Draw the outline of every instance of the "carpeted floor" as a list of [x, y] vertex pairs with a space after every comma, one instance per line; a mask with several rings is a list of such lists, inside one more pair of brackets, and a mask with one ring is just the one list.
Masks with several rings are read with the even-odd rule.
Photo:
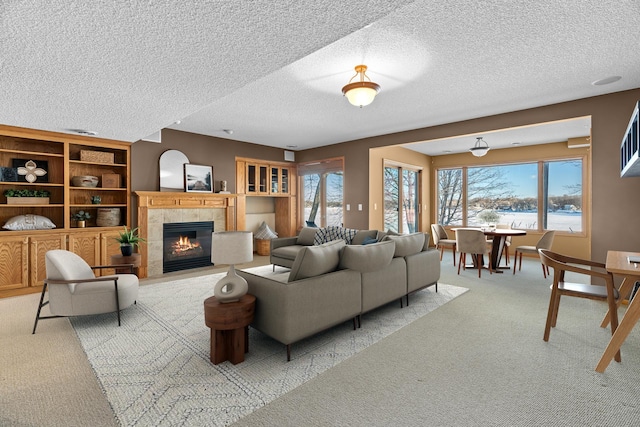
[[[120, 328], [114, 327], [114, 314], [72, 318], [72, 324], [119, 423], [124, 425], [159, 426], [184, 426], [227, 425], [252, 412], [465, 292], [462, 288], [439, 283], [437, 294], [433, 287], [412, 295], [410, 306], [401, 309], [398, 301], [365, 315], [362, 328], [354, 331], [350, 321], [293, 345], [292, 361], [287, 363], [283, 345], [252, 329], [249, 336], [250, 350], [244, 362], [234, 366], [229, 361], [215, 366], [210, 363], [210, 330], [204, 326], [203, 301], [212, 294], [212, 287], [223, 274], [216, 274], [141, 287], [137, 306], [127, 310], [127, 315]], [[258, 267], [258, 274], [271, 273], [271, 266]]]
[[[562, 298], [557, 326], [546, 344], [542, 338], [549, 297], [549, 280], [542, 277], [539, 261], [524, 259], [521, 272], [489, 275], [484, 271], [481, 280], [474, 271], [464, 271], [457, 275], [448, 251], [442, 263], [441, 282], [466, 288], [470, 291], [384, 338], [235, 422], [234, 426], [491, 426], [635, 426], [640, 416], [640, 327], [635, 328], [622, 346], [622, 363], [612, 362], [603, 375], [593, 370], [610, 338], [610, 331], [598, 326], [607, 308], [602, 303], [574, 298]], [[0, 299], [0, 425], [13, 427], [38, 426], [114, 426], [118, 424], [67, 318], [43, 321], [36, 335], [31, 335], [38, 295]], [[142, 289], [178, 276], [145, 280]], [[189, 278], [213, 272], [194, 271]], [[202, 425], [216, 425], [212, 417]]]

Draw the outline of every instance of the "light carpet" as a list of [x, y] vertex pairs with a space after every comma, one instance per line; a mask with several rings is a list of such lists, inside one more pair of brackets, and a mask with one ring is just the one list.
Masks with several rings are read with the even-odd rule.
[[[203, 303], [213, 292], [213, 286], [223, 274], [184, 279], [141, 287], [137, 305], [122, 312], [122, 327], [116, 327], [114, 314], [75, 317], [71, 321], [89, 361], [118, 420], [121, 425], [177, 425], [181, 426], [228, 425], [259, 408], [467, 291], [463, 288], [439, 283], [437, 294], [433, 287], [413, 294], [408, 307], [400, 308], [397, 302], [382, 307], [363, 316], [362, 328], [353, 331], [351, 320], [293, 345], [291, 362], [286, 363], [285, 346], [251, 328], [249, 334], [250, 350], [243, 363], [236, 365], [226, 362], [214, 366], [210, 361], [210, 329], [205, 326]], [[270, 274], [271, 265], [247, 270], [261, 274]]]

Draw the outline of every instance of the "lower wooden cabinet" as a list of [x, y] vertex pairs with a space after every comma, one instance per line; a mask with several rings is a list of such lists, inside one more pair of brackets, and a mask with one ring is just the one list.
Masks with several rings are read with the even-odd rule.
[[[45, 255], [47, 251], [57, 249], [66, 249], [78, 254], [90, 265], [107, 265], [111, 263], [111, 255], [119, 254], [119, 245], [114, 239], [120, 231], [94, 231], [88, 230], [71, 233], [49, 233], [29, 235], [21, 235], [7, 236], [4, 232], [0, 244], [0, 297], [12, 295], [12, 293], [5, 295], [4, 291], [18, 290], [22, 289], [28, 292], [28, 288], [42, 286], [46, 275], [46, 268]], [[95, 270], [96, 275], [106, 275], [115, 274], [115, 269]]]
[[28, 237], [24, 236], [9, 236], [3, 237], [0, 241], [0, 290], [8, 290], [22, 288], [29, 286], [28, 267], [29, 254], [28, 253]]
[[41, 235], [29, 237], [30, 278], [29, 282], [30, 286], [39, 286], [43, 285], [43, 281], [46, 277], [45, 255], [47, 251], [58, 249], [66, 249], [67, 245], [67, 233], [62, 233], [60, 234], [53, 234]]

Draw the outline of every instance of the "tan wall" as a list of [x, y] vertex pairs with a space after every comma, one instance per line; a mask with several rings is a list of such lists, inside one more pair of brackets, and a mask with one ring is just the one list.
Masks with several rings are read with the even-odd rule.
[[[640, 227], [635, 219], [640, 209], [640, 177], [620, 179], [619, 150], [621, 141], [636, 102], [640, 99], [640, 88], [616, 93], [577, 100], [558, 104], [465, 121], [375, 137], [300, 152], [296, 154], [297, 160], [308, 161], [337, 156], [345, 156], [345, 198], [362, 200], [365, 196], [364, 207], [371, 209], [369, 201], [369, 164], [368, 153], [371, 148], [470, 134], [571, 118], [592, 116], [592, 183], [591, 254], [594, 259], [604, 261], [608, 249], [640, 251]], [[345, 212], [345, 222], [349, 227], [360, 228], [368, 227], [369, 212], [352, 212]]]
[[421, 186], [421, 192], [420, 197], [422, 206], [419, 220], [421, 231], [427, 231], [431, 222], [430, 216], [431, 208], [431, 182], [432, 178], [431, 167], [431, 157], [420, 154], [402, 147], [382, 147], [369, 150], [369, 203], [370, 207], [369, 212], [369, 228], [382, 230], [384, 228], [383, 205], [384, 201], [383, 186], [383, 171], [385, 159], [422, 168], [420, 188]]
[[[583, 206], [584, 228], [582, 233], [571, 234], [564, 232], [557, 232], [553, 244], [553, 250], [563, 253], [584, 258], [590, 258], [591, 254], [591, 208], [591, 182], [589, 170], [590, 162], [590, 148], [567, 148], [567, 141], [542, 145], [495, 150], [491, 150], [484, 156], [480, 158], [475, 157], [469, 153], [463, 153], [432, 157], [434, 178], [431, 194], [433, 207], [436, 203], [436, 191], [435, 174], [437, 168], [487, 165], [569, 158], [582, 158], [586, 165], [587, 172], [583, 179]], [[535, 245], [543, 233], [529, 230], [526, 236], [513, 237], [512, 248], [518, 245]], [[435, 212], [432, 212], [431, 221], [436, 222]], [[516, 251], [512, 249], [511, 254]]]

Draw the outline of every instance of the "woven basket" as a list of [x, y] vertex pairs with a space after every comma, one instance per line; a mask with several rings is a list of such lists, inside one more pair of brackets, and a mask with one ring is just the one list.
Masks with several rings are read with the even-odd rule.
[[98, 208], [97, 216], [96, 221], [97, 226], [103, 227], [118, 226], [120, 225], [120, 221], [121, 215], [119, 208]]
[[85, 150], [80, 150], [80, 160], [83, 161], [98, 163], [113, 164], [114, 162], [114, 155], [113, 153], [97, 151]]
[[258, 255], [265, 256], [270, 254], [270, 240], [264, 239], [256, 239], [256, 245], [255, 243], [256, 252]]

